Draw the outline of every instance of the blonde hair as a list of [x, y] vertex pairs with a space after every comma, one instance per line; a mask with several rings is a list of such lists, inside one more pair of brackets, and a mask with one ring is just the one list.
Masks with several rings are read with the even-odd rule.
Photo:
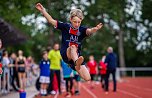
[[82, 20], [83, 20], [84, 17], [82, 11], [79, 9], [72, 9], [70, 12], [70, 18], [72, 18], [76, 16]]

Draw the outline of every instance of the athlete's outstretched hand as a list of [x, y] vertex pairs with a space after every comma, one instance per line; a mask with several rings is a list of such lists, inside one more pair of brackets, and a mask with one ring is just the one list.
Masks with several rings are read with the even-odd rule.
[[45, 10], [45, 9], [42, 5], [41, 3], [37, 3], [35, 7], [41, 12]]
[[35, 7], [36, 7], [36, 9], [40, 11], [47, 20], [48, 22], [52, 24], [52, 25], [56, 27], [57, 23], [57, 21], [53, 19], [51, 15], [50, 16], [48, 12], [47, 14], [47, 12], [41, 3], [37, 3]]
[[96, 27], [92, 28], [92, 32], [95, 32], [100, 29], [103, 25], [102, 23], [99, 23]]
[[98, 25], [92, 28], [88, 28], [86, 31], [87, 36], [88, 35], [91, 35], [101, 28], [103, 25], [104, 24], [100, 23]]

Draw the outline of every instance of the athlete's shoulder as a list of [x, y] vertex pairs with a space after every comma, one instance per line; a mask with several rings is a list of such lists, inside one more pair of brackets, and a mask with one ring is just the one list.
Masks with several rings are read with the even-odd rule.
[[67, 25], [71, 25], [70, 24], [69, 22], [57, 21], [59, 23]]
[[81, 33], [86, 35], [86, 31], [88, 27], [83, 25], [79, 27], [79, 30]]
[[84, 25], [82, 25], [78, 28], [81, 29], [87, 29], [88, 27]]
[[60, 21], [57, 20], [58, 27], [59, 26], [65, 26], [63, 27], [67, 26], [65, 27], [70, 27], [70, 23], [66, 22]]

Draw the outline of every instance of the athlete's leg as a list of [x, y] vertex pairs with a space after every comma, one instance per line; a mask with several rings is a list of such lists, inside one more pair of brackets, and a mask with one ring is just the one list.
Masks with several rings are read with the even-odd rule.
[[90, 75], [86, 67], [84, 66], [86, 65], [80, 65], [83, 63], [84, 59], [82, 56], [78, 57], [77, 48], [77, 47], [73, 45], [69, 47], [68, 46], [67, 52], [67, 56], [70, 61], [72, 59], [76, 64], [75, 68], [76, 70], [79, 74], [84, 80], [89, 81], [91, 79], [90, 76]]
[[68, 46], [67, 52], [67, 56], [70, 61], [72, 59], [74, 63], [75, 61], [76, 66], [74, 67], [78, 70], [79, 70], [82, 63], [83, 63], [84, 59], [82, 56], [78, 57], [77, 48], [77, 47], [73, 45], [69, 47]]
[[80, 68], [80, 70], [76, 70], [78, 69], [75, 70], [79, 73], [80, 77], [87, 81], [89, 81], [91, 79], [90, 74], [88, 70], [85, 65], [81, 65]]
[[66, 52], [69, 62], [71, 59], [71, 48], [69, 46], [67, 49], [67, 54]]

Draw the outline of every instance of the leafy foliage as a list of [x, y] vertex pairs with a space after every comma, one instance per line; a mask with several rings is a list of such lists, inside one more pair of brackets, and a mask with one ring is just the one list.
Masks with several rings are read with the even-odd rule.
[[[53, 16], [53, 18], [57, 19], [64, 22], [68, 20], [68, 16], [71, 9], [75, 7], [82, 9], [85, 15], [85, 19], [83, 20], [82, 25], [85, 25], [89, 27], [93, 27], [100, 22], [104, 23], [104, 27], [95, 34], [89, 37], [84, 40], [82, 50], [82, 54], [87, 58], [91, 54], [95, 55], [95, 59], [99, 61], [103, 57], [101, 56], [106, 54], [106, 50], [108, 46], [112, 46], [117, 54], [119, 54], [119, 33], [121, 31], [123, 32], [124, 54], [125, 59], [126, 63], [126, 66], [151, 66], [152, 47], [151, 42], [152, 44], [152, 15], [151, 10], [152, 0], [131, 0], [140, 5], [142, 9], [135, 9], [132, 14], [130, 9], [127, 13], [126, 8], [131, 9], [134, 4], [133, 2], [129, 2], [129, 0], [65, 0], [26, 0], [2, 0], [0, 3], [0, 16], [6, 21], [12, 24], [30, 37], [27, 42], [21, 45], [7, 47], [9, 51], [16, 51], [19, 49], [25, 50], [25, 55], [33, 55], [38, 61], [40, 58], [40, 52], [50, 46], [55, 42], [60, 42], [61, 40], [60, 31], [56, 30], [46, 22], [44, 21], [40, 23], [35, 23], [42, 15], [35, 9], [35, 5], [37, 2], [41, 2], [49, 13]], [[41, 24], [46, 26], [43, 28], [37, 28]], [[139, 20], [136, 19], [136, 15], [141, 16]], [[146, 28], [146, 31], [141, 32], [142, 28]], [[142, 13], [141, 15], [136, 14], [136, 11]], [[23, 16], [26, 21], [27, 22], [23, 21]], [[145, 44], [144, 47], [141, 43]], [[140, 2], [135, 2], [137, 1], [142, 1]]]

